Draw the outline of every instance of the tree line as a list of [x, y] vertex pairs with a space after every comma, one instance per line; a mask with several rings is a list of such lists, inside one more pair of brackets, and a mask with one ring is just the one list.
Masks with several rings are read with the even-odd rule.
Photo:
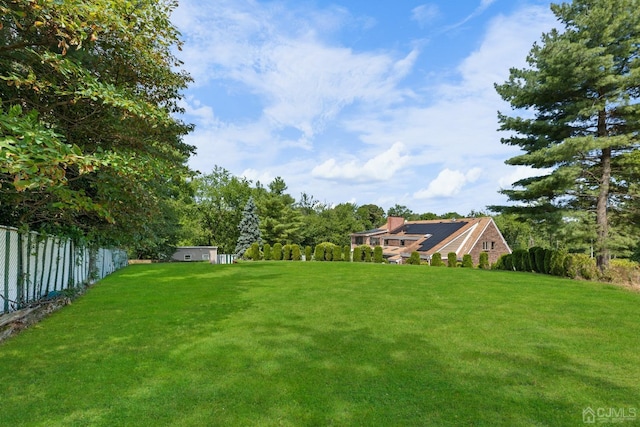
[[[182, 92], [192, 80], [176, 56], [183, 42], [170, 17], [177, 4], [176, 0], [94, 0], [90, 1], [0, 0], [0, 221], [5, 225], [82, 237], [95, 244], [126, 246], [135, 257], [164, 257], [175, 244], [212, 244], [231, 254], [236, 247], [241, 213], [250, 197], [255, 201], [262, 239], [269, 244], [295, 244], [305, 247], [327, 242], [346, 246], [350, 233], [379, 227], [390, 214], [412, 220], [462, 216], [454, 212], [444, 215], [416, 213], [398, 204], [387, 210], [373, 204], [329, 203], [304, 193], [294, 199], [281, 177], [265, 185], [234, 176], [219, 166], [206, 174], [196, 174], [186, 163], [195, 150], [182, 140], [194, 127], [180, 120]], [[512, 112], [498, 114], [499, 128], [508, 134], [501, 142], [521, 148], [520, 154], [507, 160], [508, 164], [532, 168], [538, 175], [517, 181], [513, 188], [503, 190], [511, 204], [487, 207], [512, 248], [547, 247], [596, 257], [599, 269], [605, 269], [611, 257], [639, 258], [640, 206], [640, 11], [635, 0], [575, 0], [550, 6], [561, 28], [544, 33], [528, 54], [526, 68], [512, 69], [507, 81], [494, 87], [511, 106]], [[480, 211], [465, 216], [487, 214]]]

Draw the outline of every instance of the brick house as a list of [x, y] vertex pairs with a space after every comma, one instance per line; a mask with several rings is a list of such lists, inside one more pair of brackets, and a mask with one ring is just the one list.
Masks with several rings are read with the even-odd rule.
[[361, 245], [382, 246], [384, 258], [392, 262], [404, 263], [413, 251], [418, 251], [422, 260], [430, 262], [432, 255], [439, 252], [445, 261], [449, 252], [455, 252], [460, 261], [465, 254], [471, 254], [475, 266], [479, 263], [479, 255], [483, 252], [488, 253], [489, 263], [495, 263], [501, 255], [511, 253], [510, 248], [492, 218], [488, 217], [474, 218], [430, 220], [424, 221], [406, 221], [400, 217], [389, 217], [385, 226], [377, 229], [351, 234], [351, 248]]

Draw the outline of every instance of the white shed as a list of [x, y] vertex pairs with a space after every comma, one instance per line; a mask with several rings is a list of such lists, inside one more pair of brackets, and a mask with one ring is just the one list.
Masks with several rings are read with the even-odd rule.
[[183, 246], [177, 248], [176, 252], [173, 254], [172, 259], [176, 261], [207, 261], [213, 264], [217, 263], [217, 253], [218, 247], [214, 246]]

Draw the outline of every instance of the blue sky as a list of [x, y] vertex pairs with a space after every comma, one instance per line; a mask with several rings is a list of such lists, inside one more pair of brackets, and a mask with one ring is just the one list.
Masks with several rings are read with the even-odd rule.
[[197, 147], [197, 154], [189, 161], [192, 168], [208, 174], [216, 164], [235, 174], [266, 185], [277, 176], [284, 178], [290, 194], [297, 199], [303, 191], [328, 204], [351, 202], [359, 205], [373, 203], [387, 209], [396, 204], [405, 205], [417, 213], [432, 212], [440, 214], [453, 211], [463, 214], [507, 201], [498, 191], [533, 173], [529, 169], [504, 165], [504, 161], [518, 153], [517, 148], [501, 145], [496, 111], [509, 112], [509, 107], [496, 93], [492, 84], [505, 82], [510, 67], [524, 67], [527, 53], [542, 34], [557, 25], [547, 0], [436, 0], [427, 2], [408, 0], [265, 1], [249, 0], [182, 0], [171, 18], [182, 34], [185, 45], [178, 55], [195, 81], [185, 93], [185, 120], [197, 126], [185, 141]]

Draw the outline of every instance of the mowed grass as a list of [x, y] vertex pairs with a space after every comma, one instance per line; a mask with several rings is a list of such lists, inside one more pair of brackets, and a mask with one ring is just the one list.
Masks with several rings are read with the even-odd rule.
[[[71, 305], [0, 346], [0, 426], [38, 425], [43, 426], [309, 426], [402, 426], [407, 425], [542, 426], [583, 425], [583, 408], [619, 408], [640, 410], [640, 294], [602, 284], [564, 280], [543, 275], [458, 269], [364, 264], [267, 262], [215, 266], [204, 263], [132, 265], [104, 279]], [[624, 425], [636, 425], [640, 419], [630, 419]]]

